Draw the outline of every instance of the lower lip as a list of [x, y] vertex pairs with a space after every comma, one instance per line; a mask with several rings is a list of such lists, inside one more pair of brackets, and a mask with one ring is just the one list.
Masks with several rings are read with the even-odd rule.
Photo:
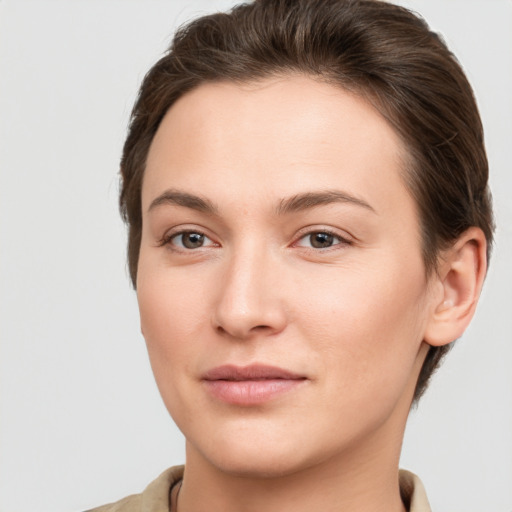
[[230, 381], [224, 380], [203, 381], [209, 393], [218, 400], [232, 404], [249, 406], [263, 403], [273, 399], [295, 389], [304, 383], [305, 379], [266, 379], [264, 380]]

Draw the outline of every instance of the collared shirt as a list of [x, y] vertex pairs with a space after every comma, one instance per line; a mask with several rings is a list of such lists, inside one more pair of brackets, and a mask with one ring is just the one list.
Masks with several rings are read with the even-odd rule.
[[[148, 485], [142, 493], [129, 496], [117, 502], [109, 504], [92, 509], [86, 512], [171, 512], [170, 507], [170, 491], [173, 486], [182, 479], [183, 475], [184, 466], [176, 466], [168, 469], [161, 474], [158, 478]], [[418, 477], [409, 471], [404, 470], [400, 470], [400, 488], [401, 496], [409, 512], [432, 512], [422, 483]]]

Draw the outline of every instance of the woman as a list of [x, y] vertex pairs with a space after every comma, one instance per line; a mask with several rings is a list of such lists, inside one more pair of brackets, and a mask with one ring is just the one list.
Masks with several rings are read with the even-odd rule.
[[460, 337], [473, 316], [487, 268], [493, 229], [482, 128], [471, 89], [455, 58], [421, 20], [402, 8], [376, 1], [259, 1], [194, 21], [178, 32], [169, 51], [149, 72], [142, 85], [123, 152], [121, 208], [129, 227], [129, 265], [141, 312], [141, 324], [155, 377], [165, 404], [186, 439], [186, 467], [169, 469], [142, 493], [94, 510], [251, 511], [352, 510], [425, 511], [430, 509], [420, 480], [397, 467], [406, 420], [412, 403], [418, 400], [451, 342]]

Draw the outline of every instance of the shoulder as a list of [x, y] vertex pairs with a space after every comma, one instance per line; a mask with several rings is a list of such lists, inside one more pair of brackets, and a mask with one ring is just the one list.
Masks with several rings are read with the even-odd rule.
[[427, 497], [425, 489], [419, 477], [413, 473], [409, 471], [401, 469], [399, 473], [400, 491], [402, 499], [409, 512], [431, 512], [431, 508]]
[[126, 497], [116, 502], [108, 504], [91, 509], [85, 512], [141, 512], [141, 498], [142, 494], [135, 494]]
[[165, 471], [156, 479], [148, 485], [142, 493], [131, 495], [113, 503], [108, 504], [92, 509], [86, 512], [160, 512], [169, 510], [169, 498], [170, 490], [174, 484], [181, 480], [183, 473], [183, 466], [177, 466], [169, 468]]

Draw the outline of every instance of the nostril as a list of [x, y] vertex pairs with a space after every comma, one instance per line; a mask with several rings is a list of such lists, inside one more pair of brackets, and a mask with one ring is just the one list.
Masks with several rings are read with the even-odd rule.
[[226, 336], [238, 338], [242, 339], [249, 337], [253, 334], [258, 333], [264, 333], [272, 330], [271, 326], [267, 325], [261, 324], [248, 329], [238, 329], [234, 326], [231, 330], [226, 328], [221, 325], [216, 325], [215, 329], [218, 334], [222, 336]]
[[252, 328], [253, 331], [257, 330], [257, 331], [269, 329], [270, 327], [266, 325], [259, 325]]

